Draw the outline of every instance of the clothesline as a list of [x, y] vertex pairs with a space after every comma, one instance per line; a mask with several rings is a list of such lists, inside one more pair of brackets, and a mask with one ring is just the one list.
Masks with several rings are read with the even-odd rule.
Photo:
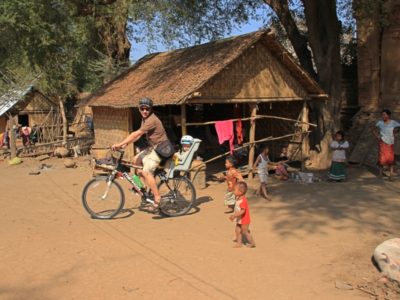
[[[266, 138], [261, 139], [253, 142], [248, 142], [243, 144], [242, 146], [236, 148], [235, 147], [233, 151], [235, 151], [249, 146], [253, 146], [255, 144], [263, 142], [276, 140], [283, 139], [297, 135], [299, 134], [297, 133], [293, 133], [295, 134], [288, 134], [283, 136], [277, 137], [273, 138], [275, 137], [270, 136]], [[231, 152], [229, 151], [222, 154], [208, 160], [202, 163], [206, 164], [210, 162], [218, 159], [225, 156], [230, 154]], [[201, 167], [201, 165], [197, 165], [197, 166], [192, 167], [189, 171]], [[301, 134], [307, 134], [311, 132], [312, 131], [303, 131], [305, 132], [301, 132]]]
[[[268, 115], [258, 115], [254, 117], [230, 119], [230, 121], [236, 121], [240, 120], [243, 121], [247, 121], [257, 119], [267, 118], [271, 119], [275, 119], [284, 120], [296, 123], [303, 124], [315, 127], [317, 127], [317, 125], [312, 123], [306, 122], [288, 118], [274, 116]], [[219, 121], [207, 121], [209, 122], [195, 123], [186, 123], [185, 126], [198, 126], [215, 124], [215, 123]], [[178, 124], [178, 126], [182, 126], [182, 124]]]

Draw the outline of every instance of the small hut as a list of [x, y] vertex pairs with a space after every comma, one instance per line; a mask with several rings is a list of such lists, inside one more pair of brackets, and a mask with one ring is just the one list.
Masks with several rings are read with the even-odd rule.
[[[156, 113], [161, 118], [172, 140], [178, 141], [180, 136], [188, 133], [208, 141], [201, 146], [218, 148], [218, 144], [213, 123], [218, 120], [241, 119], [245, 120], [245, 141], [252, 142], [266, 137], [293, 133], [295, 122], [288, 122], [284, 119], [297, 120], [302, 124], [308, 124], [308, 102], [318, 100], [326, 100], [327, 96], [314, 80], [299, 66], [291, 55], [280, 45], [269, 31], [258, 31], [253, 33], [225, 39], [187, 48], [166, 52], [147, 55], [141, 59], [127, 71], [90, 96], [88, 104], [92, 106], [96, 145], [105, 146], [121, 140], [130, 132], [139, 127], [141, 119], [136, 107], [139, 98], [146, 96], [154, 100]], [[250, 151], [249, 160], [254, 159], [254, 148]], [[203, 149], [203, 153], [211, 153], [211, 149]], [[130, 156], [134, 153], [132, 148], [127, 150]], [[262, 118], [268, 115], [276, 118]]]
[[34, 125], [38, 125], [44, 122], [48, 116], [49, 112], [58, 108], [57, 105], [32, 85], [31, 85], [26, 88], [18, 89], [12, 89], [0, 97], [0, 132], [4, 132], [8, 119], [11, 114], [14, 118], [14, 124], [19, 124], [22, 126], [27, 126], [31, 127]]

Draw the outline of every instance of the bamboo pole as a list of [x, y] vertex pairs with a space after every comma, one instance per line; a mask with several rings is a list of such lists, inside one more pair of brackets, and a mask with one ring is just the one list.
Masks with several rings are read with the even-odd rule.
[[[247, 147], [251, 145], [255, 145], [255, 144], [264, 142], [278, 140], [283, 139], [297, 135], [299, 134], [297, 133], [292, 133], [294, 134], [289, 134], [282, 136], [273, 138], [272, 136], [255, 141], [252, 143], [248, 142], [243, 144], [242, 146], [235, 148], [234, 147], [234, 151]], [[232, 152], [228, 151], [224, 153], [210, 159], [202, 163], [206, 164], [213, 161], [230, 154]], [[188, 170], [190, 171], [197, 168], [201, 166], [200, 164], [199, 166], [195, 166]], [[91, 148], [94, 149], [106, 149], [102, 147], [98, 147], [100, 148]], [[312, 131], [307, 131], [302, 134], [307, 134], [311, 132]]]
[[[232, 121], [238, 121], [239, 119], [242, 121], [249, 121], [253, 119], [264, 119], [262, 118], [272, 119], [283, 120], [301, 124], [305, 123], [305, 124], [313, 127], [317, 127], [317, 125], [312, 123], [306, 122], [301, 121], [289, 118], [275, 116], [267, 115], [258, 115], [254, 118], [250, 117], [246, 118], [242, 118], [230, 119]], [[189, 123], [185, 123], [185, 126], [199, 126], [215, 124], [218, 121], [209, 121], [207, 122]], [[177, 124], [177, 126], [182, 126], [181, 124]]]
[[303, 102], [302, 116], [301, 121], [302, 119], [302, 133], [301, 148], [301, 152], [302, 170], [303, 172], [305, 168], [304, 161], [304, 157], [302, 156], [308, 156], [309, 154], [309, 139], [307, 134], [305, 137], [303, 133], [309, 131], [309, 126], [305, 123], [308, 123], [309, 119], [309, 109], [306, 101]]
[[[257, 109], [257, 104], [249, 104], [250, 109], [251, 111], [251, 115], [250, 128], [249, 139], [250, 147], [248, 165], [250, 169], [252, 165], [253, 165], [255, 152], [254, 144], [255, 138], [256, 125]], [[248, 177], [253, 178], [253, 174], [251, 172]]]
[[181, 126], [182, 136], [186, 135], [187, 133], [187, 125], [186, 120], [187, 122], [186, 115], [186, 106], [187, 105], [183, 104], [181, 106]]

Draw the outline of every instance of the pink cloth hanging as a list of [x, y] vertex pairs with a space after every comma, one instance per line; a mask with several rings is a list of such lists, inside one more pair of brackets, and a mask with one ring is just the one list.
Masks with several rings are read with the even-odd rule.
[[221, 144], [228, 140], [229, 141], [230, 151], [232, 155], [233, 153], [234, 147], [233, 143], [234, 137], [233, 126], [233, 122], [232, 120], [229, 120], [225, 121], [217, 121], [215, 124], [216, 131], [218, 136], [219, 142]]

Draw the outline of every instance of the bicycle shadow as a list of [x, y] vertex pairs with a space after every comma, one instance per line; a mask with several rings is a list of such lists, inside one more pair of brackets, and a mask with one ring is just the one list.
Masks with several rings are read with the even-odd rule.
[[[198, 197], [194, 202], [194, 204], [190, 211], [184, 215], [178, 217], [183, 217], [192, 215], [197, 214], [201, 210], [199, 207], [201, 204], [213, 201], [213, 198], [209, 196]], [[151, 218], [154, 220], [160, 220], [168, 218], [170, 218], [170, 217], [160, 214], [161, 215], [156, 215]]]
[[130, 208], [125, 208], [123, 209], [122, 209], [120, 213], [116, 216], [111, 219], [108, 220], [114, 220], [125, 219], [130, 217], [134, 215], [136, 213]]

